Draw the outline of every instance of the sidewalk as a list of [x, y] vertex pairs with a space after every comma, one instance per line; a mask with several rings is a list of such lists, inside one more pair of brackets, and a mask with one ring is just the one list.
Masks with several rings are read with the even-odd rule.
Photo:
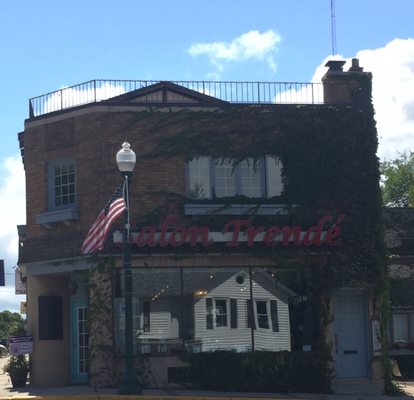
[[3, 374], [2, 366], [6, 361], [3, 357], [0, 361], [0, 400], [11, 399], [16, 400], [20, 398], [26, 400], [29, 398], [36, 399], [46, 398], [49, 400], [79, 399], [92, 400], [130, 400], [134, 399], [149, 400], [169, 400], [174, 399], [178, 400], [182, 399], [187, 400], [221, 400], [254, 399], [311, 400], [383, 400], [408, 399], [412, 400], [414, 397], [414, 382], [408, 382], [402, 385], [402, 389], [408, 394], [405, 396], [363, 395], [359, 394], [345, 395], [336, 394], [272, 393], [243, 393], [200, 391], [177, 389], [144, 389], [142, 396], [122, 396], [117, 394], [117, 389], [97, 389], [87, 386], [43, 387], [36, 387], [29, 385], [23, 388], [17, 389], [13, 389], [9, 378], [7, 374]]

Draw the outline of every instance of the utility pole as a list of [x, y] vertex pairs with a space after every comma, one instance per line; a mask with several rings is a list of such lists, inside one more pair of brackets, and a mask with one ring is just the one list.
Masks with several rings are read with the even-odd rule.
[[332, 55], [334, 55], [337, 53], [336, 42], [336, 26], [335, 7], [335, 0], [331, 0], [331, 37], [332, 51]]

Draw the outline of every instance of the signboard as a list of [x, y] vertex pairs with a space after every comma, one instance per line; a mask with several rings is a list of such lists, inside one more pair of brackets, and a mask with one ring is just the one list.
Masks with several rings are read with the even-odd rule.
[[376, 319], [372, 319], [372, 335], [373, 355], [376, 356], [381, 356], [382, 354], [381, 334], [380, 321]]
[[0, 286], [5, 286], [5, 275], [4, 264], [4, 260], [2, 259], [0, 259]]
[[[132, 233], [133, 243], [138, 247], [164, 247], [168, 246], [177, 247], [184, 245], [208, 247], [214, 243], [223, 243], [227, 247], [237, 247], [243, 244], [248, 247], [252, 247], [256, 243], [262, 243], [269, 247], [278, 246], [287, 246], [292, 245], [296, 247], [303, 246], [338, 246], [341, 242], [341, 225], [346, 215], [340, 214], [337, 218], [329, 215], [323, 217], [314, 225], [305, 229], [300, 226], [253, 226], [251, 219], [237, 219], [231, 220], [224, 225], [222, 231], [214, 232], [210, 231], [208, 226], [177, 226], [175, 217], [169, 216], [162, 221], [160, 230], [155, 226], [142, 227], [138, 232]], [[114, 232], [114, 243], [122, 243], [122, 235]]]
[[21, 273], [19, 268], [16, 268], [15, 271], [15, 294], [17, 295], [26, 294], [26, 284], [27, 283], [23, 282]]
[[33, 335], [29, 335], [31, 336], [16, 336], [10, 337], [9, 344], [9, 353], [14, 356], [17, 355], [31, 354], [33, 351]]
[[27, 303], [26, 301], [22, 301], [21, 303], [20, 301], [20, 314], [27, 314]]

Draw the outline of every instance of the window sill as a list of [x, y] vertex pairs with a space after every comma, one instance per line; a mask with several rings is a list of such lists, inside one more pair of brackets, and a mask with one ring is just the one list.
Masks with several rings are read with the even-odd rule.
[[184, 205], [184, 214], [187, 215], [241, 215], [278, 215], [287, 214], [287, 206], [283, 204], [263, 204], [259, 205], [251, 204], [200, 204], [190, 203]]
[[77, 208], [71, 207], [73, 208], [67, 208], [59, 210], [49, 211], [36, 215], [36, 223], [43, 226], [48, 229], [51, 229], [51, 224], [55, 223], [62, 222], [67, 225], [69, 225], [75, 220], [79, 219], [79, 213]]

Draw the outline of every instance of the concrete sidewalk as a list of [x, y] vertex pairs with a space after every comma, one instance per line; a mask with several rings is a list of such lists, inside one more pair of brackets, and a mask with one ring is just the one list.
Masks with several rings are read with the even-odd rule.
[[[29, 398], [36, 399], [46, 398], [49, 400], [78, 399], [93, 400], [110, 400], [114, 399], [121, 400], [130, 400], [134, 399], [149, 400], [169, 400], [174, 399], [178, 400], [182, 399], [187, 400], [221, 400], [254, 399], [311, 400], [395, 400], [395, 396], [353, 394], [342, 395], [338, 394], [274, 393], [245, 393], [223, 392], [201, 391], [178, 389], [144, 389], [142, 396], [122, 396], [117, 394], [117, 389], [96, 389], [86, 385], [57, 387], [37, 387], [29, 385], [23, 388], [13, 390], [9, 376], [3, 372], [2, 367], [6, 361], [3, 357], [0, 361], [0, 400], [9, 399], [16, 400], [20, 398], [26, 400]], [[406, 396], [396, 397], [402, 399], [408, 399], [412, 400], [414, 397], [414, 382], [408, 382], [402, 385], [402, 389], [406, 392]]]

